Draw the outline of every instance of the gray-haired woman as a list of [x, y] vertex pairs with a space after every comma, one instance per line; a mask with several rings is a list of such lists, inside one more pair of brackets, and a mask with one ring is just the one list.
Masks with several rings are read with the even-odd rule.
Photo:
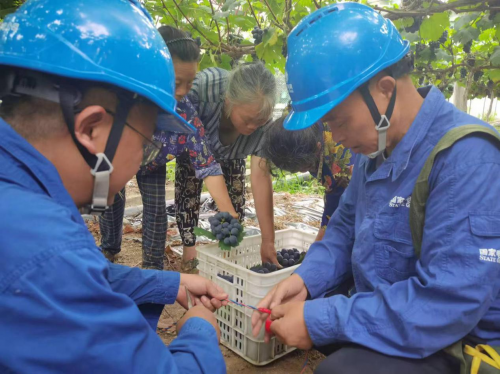
[[[242, 219], [244, 215], [246, 162], [247, 155], [251, 155], [251, 182], [257, 215], [262, 233], [261, 258], [263, 262], [272, 262], [277, 264], [276, 252], [274, 246], [273, 194], [271, 176], [265, 162], [262, 158], [263, 152], [262, 148], [265, 125], [271, 118], [275, 102], [276, 86], [274, 77], [261, 62], [240, 65], [231, 72], [217, 68], [208, 68], [198, 73], [188, 96], [197, 109], [205, 130], [207, 140], [216, 159], [220, 163], [234, 208]], [[194, 171], [188, 163], [177, 166], [177, 172], [184, 176], [175, 180], [184, 181], [182, 185], [177, 183], [176, 192], [179, 196], [179, 201], [183, 200], [190, 203], [190, 214], [198, 214], [202, 182], [195, 178]], [[196, 256], [194, 237], [190, 243], [184, 243], [184, 248], [188, 247], [192, 257]], [[192, 205], [194, 199], [198, 204]], [[191, 188], [186, 188], [188, 182]]]

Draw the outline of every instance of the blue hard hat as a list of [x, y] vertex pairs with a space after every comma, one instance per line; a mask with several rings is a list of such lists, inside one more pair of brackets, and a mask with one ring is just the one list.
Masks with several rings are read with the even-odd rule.
[[292, 110], [285, 120], [284, 127], [289, 130], [299, 130], [311, 126], [346, 98], [351, 93], [379, 72], [401, 60], [409, 52], [409, 43], [403, 39], [391, 21], [384, 18], [370, 7], [357, 3], [336, 3], [316, 11], [301, 20], [288, 36], [288, 56], [286, 64], [286, 73], [287, 87], [290, 93]]
[[175, 84], [175, 74], [172, 60], [168, 50], [161, 36], [154, 26], [152, 18], [137, 0], [33, 0], [27, 2], [14, 13], [5, 18], [4, 22], [0, 24], [0, 65], [22, 68], [79, 80], [101, 82], [112, 85], [147, 98], [161, 109], [172, 114], [176, 121], [158, 124], [163, 130], [183, 132], [192, 132], [196, 130], [176, 113]]

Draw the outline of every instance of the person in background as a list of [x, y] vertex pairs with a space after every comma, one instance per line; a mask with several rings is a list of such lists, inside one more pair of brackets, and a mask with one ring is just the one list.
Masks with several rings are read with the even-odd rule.
[[[225, 363], [218, 345], [219, 330], [212, 311], [226, 303], [227, 294], [211, 282], [196, 275], [132, 268], [111, 263], [101, 254], [80, 213], [102, 213], [139, 168], [143, 159], [149, 159], [158, 150], [151, 139], [156, 126], [167, 131], [174, 127], [192, 131], [192, 127], [175, 113], [174, 68], [169, 53], [150, 16], [138, 1], [109, 0], [105, 1], [28, 0], [16, 12], [4, 18], [0, 31], [0, 196], [2, 234], [0, 238], [0, 371], [12, 373], [226, 373]], [[156, 333], [156, 325], [164, 304], [178, 303], [188, 308], [188, 292], [193, 296], [195, 305], [177, 323], [178, 337], [167, 347]], [[176, 122], [157, 123], [158, 110], [166, 111], [176, 118]]]
[[[246, 158], [250, 155], [251, 183], [257, 216], [262, 235], [261, 252], [262, 261], [278, 264], [274, 241], [273, 195], [271, 175], [263, 156], [263, 143], [264, 133], [272, 115], [276, 96], [276, 85], [274, 76], [261, 62], [240, 65], [230, 72], [219, 68], [208, 68], [198, 73], [188, 97], [198, 109], [211, 150], [222, 169], [233, 205], [241, 220], [245, 213]], [[197, 178], [192, 167], [186, 163], [177, 163], [177, 175], [183, 175], [176, 184], [176, 192], [179, 196], [179, 201], [195, 201], [193, 205], [187, 208], [186, 214], [198, 217], [200, 196], [202, 188], [201, 180]], [[186, 246], [194, 246], [195, 240], [194, 234], [191, 241], [183, 243]], [[191, 185], [195, 188], [186, 188]]]
[[[327, 123], [335, 140], [357, 153], [352, 179], [328, 225], [323, 239], [312, 244], [303, 262], [292, 275], [273, 288], [257, 306], [272, 309], [270, 330], [285, 344], [305, 349], [315, 347], [328, 357], [315, 369], [317, 374], [397, 373], [414, 374], [454, 374], [460, 372], [460, 362], [464, 360], [464, 345], [500, 346], [500, 178], [500, 136], [493, 127], [453, 106], [435, 86], [416, 88], [410, 75], [414, 67], [410, 43], [402, 38], [394, 24], [369, 6], [353, 2], [330, 4], [305, 17], [288, 36], [287, 85], [292, 101], [292, 108], [284, 123], [286, 130], [299, 130], [320, 122]], [[344, 295], [334, 292], [350, 278], [354, 277], [355, 291]], [[255, 312], [252, 319], [254, 335], [258, 334], [265, 317]]]
[[[211, 195], [222, 211], [229, 212], [234, 218], [238, 217], [229, 197], [220, 165], [216, 161], [206, 141], [204, 128], [194, 107], [187, 96], [197, 72], [200, 50], [197, 42], [184, 32], [171, 26], [161, 26], [159, 31], [165, 42], [172, 57], [175, 73], [175, 97], [178, 102], [176, 112], [196, 128], [196, 133], [188, 134], [162, 130], [157, 131], [154, 136], [155, 141], [161, 143], [161, 150], [154, 160], [142, 166], [136, 176], [143, 203], [142, 247], [143, 251], [142, 268], [160, 270], [164, 268], [164, 256], [167, 233], [167, 218], [165, 196], [166, 164], [177, 158], [177, 163], [188, 164], [194, 171], [196, 178], [204, 181]], [[110, 261], [114, 261], [115, 257], [121, 250], [123, 219], [125, 207], [125, 188], [115, 198], [113, 205], [99, 218], [102, 251]], [[193, 244], [192, 228], [197, 225], [198, 213], [188, 208], [195, 205], [194, 201], [185, 198], [176, 192], [175, 200], [177, 225], [184, 243]], [[182, 258], [181, 271], [191, 273], [196, 271], [196, 252], [193, 247], [185, 245]], [[176, 173], [176, 185], [184, 185], [188, 191], [194, 188], [183, 173]], [[172, 116], [168, 113], [159, 113], [158, 121], [165, 124], [172, 120]]]
[[355, 155], [338, 143], [333, 141], [331, 132], [327, 126], [319, 122], [308, 128], [302, 130], [292, 131], [284, 129], [283, 124], [285, 117], [281, 117], [272, 123], [266, 131], [263, 149], [265, 158], [271, 163], [270, 167], [275, 167], [291, 173], [304, 172], [309, 172], [313, 177], [318, 179], [325, 188], [324, 201], [324, 209], [320, 227], [315, 241], [323, 239], [327, 224], [338, 206], [342, 195], [347, 187], [351, 177]]

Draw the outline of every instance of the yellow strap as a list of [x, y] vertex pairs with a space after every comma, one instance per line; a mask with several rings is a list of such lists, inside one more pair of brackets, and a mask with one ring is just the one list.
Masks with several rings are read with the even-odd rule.
[[480, 365], [481, 363], [481, 359], [477, 356], [473, 358], [471, 368], [471, 373], [469, 374], [478, 374], [479, 372]]
[[[487, 355], [481, 352], [481, 350], [487, 351], [489, 353], [490, 349], [494, 351], [490, 346], [480, 345], [478, 347], [474, 348], [468, 345], [464, 346], [464, 353], [469, 355], [473, 357], [471, 370], [471, 374], [477, 374], [478, 372], [481, 361], [483, 361], [496, 369], [500, 369], [500, 365]], [[494, 353], [498, 356], [498, 354]]]
[[485, 351], [491, 358], [495, 363], [497, 365], [491, 365], [498, 369], [500, 369], [500, 356], [491, 346], [487, 345], [479, 345], [478, 344], [477, 349]]

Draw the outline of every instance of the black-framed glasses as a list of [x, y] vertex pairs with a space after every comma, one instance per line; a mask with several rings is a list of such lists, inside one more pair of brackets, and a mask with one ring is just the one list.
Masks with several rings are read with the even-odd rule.
[[[142, 166], [146, 165], [150, 163], [155, 160], [161, 150], [163, 143], [147, 137], [138, 130], [131, 125], [125, 121], [125, 126], [126, 126], [138, 134], [144, 139], [148, 142], [143, 146], [143, 159], [141, 165]], [[117, 115], [111, 110], [105, 109], [106, 113], [114, 117]], [[77, 114], [81, 113], [81, 110], [78, 110], [73, 113]]]
[[[144, 139], [148, 142], [143, 146], [143, 159], [141, 165], [142, 166], [146, 165], [150, 163], [155, 160], [161, 150], [163, 144], [159, 141], [157, 141], [152, 138], [151, 139], [147, 137], [138, 130], [131, 125], [125, 122], [125, 126], [126, 126], [138, 134]], [[114, 117], [116, 114], [110, 110], [105, 109], [106, 112]]]

